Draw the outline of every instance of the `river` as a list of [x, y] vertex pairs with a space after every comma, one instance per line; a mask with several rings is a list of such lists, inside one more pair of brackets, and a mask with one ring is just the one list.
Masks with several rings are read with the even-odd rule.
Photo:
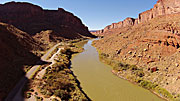
[[98, 53], [96, 50], [96, 48], [91, 45], [93, 40], [89, 40], [84, 46], [84, 52], [78, 54], [72, 57], [72, 70], [77, 77], [81, 84], [81, 86], [84, 92], [94, 101], [162, 101], [162, 99], [161, 99], [149, 91], [145, 89], [131, 83], [127, 81], [117, 77], [118, 76], [113, 75], [111, 71], [112, 69], [111, 67], [101, 62], [100, 62], [99, 58]]

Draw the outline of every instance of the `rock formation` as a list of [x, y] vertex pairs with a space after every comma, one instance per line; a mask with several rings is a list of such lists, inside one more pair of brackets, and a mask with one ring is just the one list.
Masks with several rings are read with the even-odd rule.
[[137, 19], [131, 18], [127, 18], [123, 21], [116, 23], [114, 23], [108, 26], [103, 29], [96, 32], [96, 34], [100, 34], [104, 33], [109, 30], [112, 29], [114, 29], [126, 27], [136, 25], [140, 23], [146, 22], [156, 17], [163, 15], [178, 13], [180, 12], [180, 1], [178, 0], [158, 0], [156, 4], [155, 4], [153, 8], [147, 11], [140, 13], [138, 18]]
[[56, 42], [61, 41], [65, 38], [61, 37], [57, 37], [57, 35], [56, 37], [57, 33], [52, 31], [53, 30], [45, 30], [47, 31], [42, 31], [39, 33], [38, 33], [34, 36], [33, 37], [34, 39], [42, 45], [45, 44], [50, 45], [52, 43], [58, 43]]
[[8, 2], [10, 3], [0, 4], [0, 60], [0, 100], [3, 100], [21, 78], [24, 74], [26, 69], [32, 66], [37, 65], [37, 63], [41, 63], [39, 56], [43, 54], [44, 49], [51, 48], [49, 47], [59, 41], [64, 40], [79, 38], [88, 37], [95, 37], [88, 30], [86, 26], [82, 24], [81, 20], [77, 17], [61, 8], [57, 10], [45, 10], [38, 6], [29, 3], [19, 2]]
[[128, 18], [123, 21], [118, 23], [114, 23], [99, 31], [95, 33], [105, 37], [100, 40], [94, 41], [94, 46], [101, 52], [108, 55], [109, 59], [118, 61], [123, 63], [132, 65], [136, 65], [143, 70], [145, 74], [143, 78], [144, 79], [153, 83], [157, 84], [161, 87], [166, 89], [169, 93], [173, 95], [174, 98], [177, 98], [180, 93], [180, 82], [179, 78], [180, 72], [179, 67], [180, 61], [180, 28], [180, 0], [158, 0], [157, 4], [155, 4], [153, 8], [149, 10], [139, 14], [138, 19]]
[[81, 20], [77, 17], [61, 8], [58, 8], [58, 10], [45, 10], [40, 7], [29, 3], [17, 2], [8, 2], [10, 3], [1, 4], [0, 7], [0, 21], [6, 23], [11, 24], [23, 31], [24, 31], [32, 35], [34, 35], [44, 30], [52, 30], [57, 33], [57, 37], [58, 36], [70, 39], [77, 38], [79, 38], [83, 36], [88, 37], [93, 37], [95, 36], [91, 35], [86, 26], [82, 24]]
[[104, 38], [100, 39], [101, 40], [94, 41], [94, 45], [99, 51], [100, 52], [104, 54], [107, 54], [109, 59], [111, 60], [115, 60], [121, 63], [133, 65], [136, 65], [144, 71], [145, 75], [143, 79], [147, 80], [159, 85], [161, 87], [166, 89], [171, 94], [173, 94], [174, 98], [177, 98], [177, 95], [180, 94], [180, 82], [179, 78], [180, 72], [179, 66], [180, 62], [180, 38], [179, 34], [180, 30], [180, 14], [169, 14], [171, 15], [166, 15], [157, 17], [143, 23], [141, 23], [135, 26], [127, 27], [116, 29], [112, 29], [108, 31], [105, 32]]

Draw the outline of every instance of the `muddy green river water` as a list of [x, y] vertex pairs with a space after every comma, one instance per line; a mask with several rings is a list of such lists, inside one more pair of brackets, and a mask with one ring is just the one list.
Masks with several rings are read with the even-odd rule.
[[74, 56], [73, 55], [72, 62], [72, 69], [74, 73], [77, 77], [81, 84], [81, 86], [84, 92], [94, 101], [159, 101], [163, 100], [161, 99], [149, 91], [145, 89], [131, 83], [127, 81], [117, 77], [118, 76], [113, 75], [111, 71], [112, 69], [111, 67], [101, 62], [100, 62], [99, 58], [98, 53], [95, 48], [90, 44], [92, 44], [92, 40], [89, 40], [87, 44], [84, 45], [84, 47], [85, 51]]

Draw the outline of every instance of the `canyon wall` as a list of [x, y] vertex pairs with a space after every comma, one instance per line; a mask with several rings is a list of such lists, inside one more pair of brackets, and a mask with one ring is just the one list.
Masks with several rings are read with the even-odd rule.
[[178, 13], [180, 12], [180, 1], [178, 0], [158, 0], [156, 4], [155, 4], [153, 8], [147, 11], [140, 13], [138, 18], [137, 19], [131, 18], [127, 18], [123, 21], [117, 22], [119, 23], [114, 23], [108, 26], [103, 29], [96, 32], [96, 34], [99, 34], [104, 33], [109, 30], [112, 29], [114, 29], [126, 27], [136, 25], [140, 23], [146, 22], [158, 16], [163, 15]]
[[40, 7], [29, 3], [19, 2], [8, 2], [10, 3], [0, 4], [0, 22], [11, 24], [23, 31], [24, 31], [32, 35], [34, 35], [44, 30], [52, 30], [58, 34], [57, 36], [60, 36], [66, 38], [71, 38], [69, 39], [75, 38], [79, 38], [83, 36], [91, 37], [95, 37], [94, 36], [90, 34], [87, 27], [85, 26], [79, 18], [61, 8], [58, 8], [58, 10], [45, 10]]

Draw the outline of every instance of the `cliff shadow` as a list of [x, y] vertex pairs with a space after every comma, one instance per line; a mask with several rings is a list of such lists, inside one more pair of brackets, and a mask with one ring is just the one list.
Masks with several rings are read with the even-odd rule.
[[[11, 101], [17, 94], [21, 96], [23, 96], [23, 91], [19, 93], [20, 90], [23, 90], [24, 87], [27, 82], [29, 82], [29, 79], [24, 75], [26, 75], [25, 68], [28, 70], [32, 68], [34, 67], [32, 66], [39, 65], [47, 64], [50, 62], [42, 61], [40, 57], [38, 57], [32, 53], [28, 51], [27, 56], [22, 56], [24, 57], [17, 55], [19, 56], [15, 57], [17, 59], [12, 61], [11, 61], [7, 59], [1, 58], [0, 59], [0, 65], [1, 63], [0, 70], [0, 101], [3, 100], [7, 101]], [[23, 101], [23, 99], [19, 97], [18, 101]]]

